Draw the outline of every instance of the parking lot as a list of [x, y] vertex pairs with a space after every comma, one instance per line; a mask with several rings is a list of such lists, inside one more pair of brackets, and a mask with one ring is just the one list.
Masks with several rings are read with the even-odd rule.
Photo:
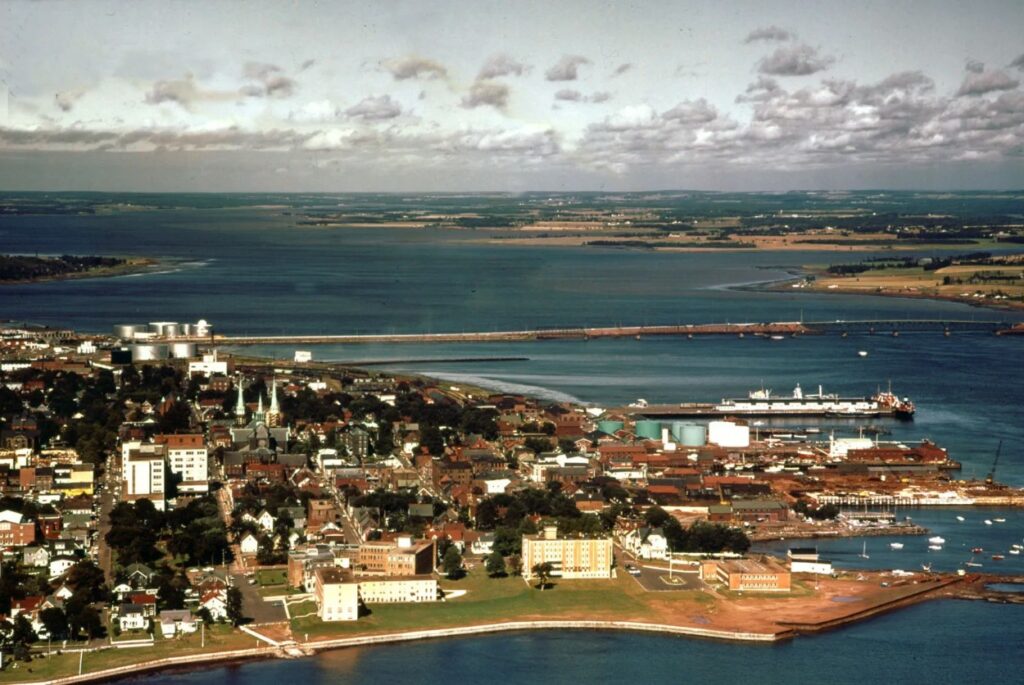
[[685, 571], [681, 570], [678, 566], [670, 573], [667, 568], [657, 568], [647, 567], [635, 562], [631, 564], [641, 570], [639, 575], [630, 574], [645, 590], [654, 591], [699, 590], [705, 586], [700, 579], [697, 570], [687, 566]]

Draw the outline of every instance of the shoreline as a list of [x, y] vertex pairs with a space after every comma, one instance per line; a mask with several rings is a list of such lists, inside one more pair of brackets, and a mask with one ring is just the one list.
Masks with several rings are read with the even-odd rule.
[[111, 278], [145, 273], [154, 267], [159, 266], [163, 263], [156, 259], [147, 257], [115, 257], [126, 260], [123, 264], [107, 267], [100, 267], [81, 272], [72, 272], [27, 279], [0, 281], [0, 287], [18, 285], [23, 285], [95, 278]]
[[939, 579], [911, 593], [840, 616], [816, 622], [782, 622], [776, 632], [734, 631], [659, 623], [599, 620], [556, 620], [518, 621], [365, 635], [304, 642], [283, 643], [279, 648], [265, 647], [159, 659], [53, 679], [16, 681], [15, 685], [60, 685], [119, 680], [155, 672], [192, 672], [203, 669], [208, 665], [225, 666], [259, 660], [308, 658], [329, 651], [359, 647], [385, 645], [516, 632], [571, 631], [596, 631], [663, 635], [751, 645], [773, 645], [789, 641], [803, 635], [811, 635], [843, 627], [926, 601], [957, 598], [939, 593], [963, 580], [957, 577]]

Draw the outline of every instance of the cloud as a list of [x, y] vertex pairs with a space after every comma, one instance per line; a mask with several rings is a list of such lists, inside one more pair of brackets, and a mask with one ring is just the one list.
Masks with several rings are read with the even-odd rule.
[[433, 60], [411, 55], [401, 58], [387, 61], [383, 63], [384, 68], [391, 73], [395, 80], [421, 79], [430, 80], [445, 77], [448, 71], [443, 65]]
[[258, 81], [261, 85], [251, 85], [243, 87], [240, 92], [244, 95], [251, 97], [264, 97], [282, 99], [292, 96], [297, 88], [297, 82], [285, 75], [280, 67], [272, 64], [256, 62], [247, 62], [244, 67], [243, 72], [244, 77], [253, 81]]
[[312, 67], [316, 64], [316, 59], [307, 59], [300, 65], [299, 70], [300, 72], [305, 71]]
[[324, 99], [324, 100], [309, 102], [297, 109], [291, 111], [288, 115], [288, 120], [294, 122], [324, 122], [336, 120], [339, 116], [339, 108], [330, 100]]
[[743, 42], [747, 44], [753, 43], [758, 41], [783, 42], [795, 39], [796, 35], [787, 30], [774, 25], [759, 28], [752, 31], [747, 35]]
[[708, 123], [715, 120], [718, 116], [718, 111], [703, 98], [695, 101], [683, 101], [662, 114], [662, 119], [673, 120], [686, 125], [696, 125]]
[[817, 48], [804, 44], [779, 47], [770, 55], [762, 59], [758, 65], [760, 73], [779, 76], [796, 76], [812, 74], [826, 69], [834, 63], [835, 59], [831, 56], [819, 55]]
[[482, 106], [492, 106], [498, 109], [503, 109], [507, 106], [509, 97], [509, 88], [506, 84], [490, 81], [477, 81], [472, 84], [469, 93], [462, 99], [462, 106], [466, 108], [474, 108]]
[[961, 85], [956, 94], [958, 96], [976, 96], [998, 91], [1011, 90], [1015, 88], [1020, 84], [1019, 80], [1013, 78], [1001, 70], [986, 70], [984, 64], [975, 60], [969, 60], [965, 68], [967, 73]]
[[1013, 60], [1008, 66], [1016, 68], [1020, 70], [1024, 70], [1024, 53], [1023, 53]]
[[360, 118], [366, 121], [380, 121], [392, 119], [401, 115], [402, 107], [388, 95], [372, 96], [365, 98], [355, 105], [344, 111], [350, 117]]
[[481, 81], [506, 76], [520, 76], [529, 71], [529, 66], [517, 61], [508, 55], [503, 53], [493, 55], [486, 60], [477, 76], [477, 80]]
[[545, 78], [549, 81], [572, 81], [577, 79], [580, 66], [591, 64], [591, 61], [586, 57], [578, 55], [563, 55], [559, 61], [545, 72]]
[[66, 112], [70, 112], [73, 108], [75, 103], [85, 94], [85, 90], [81, 89], [61, 92], [54, 95], [54, 102], [61, 111]]
[[616, 77], [621, 75], [633, 69], [634, 65], [631, 63], [623, 63], [618, 66], [611, 74], [612, 77]]
[[166, 80], [157, 81], [149, 92], [145, 94], [144, 100], [147, 104], [156, 105], [167, 102], [174, 102], [189, 111], [196, 102], [227, 101], [237, 99], [238, 92], [208, 90], [201, 88], [195, 81], [194, 76], [190, 73], [186, 73], [182, 79]]
[[556, 92], [554, 96], [556, 100], [568, 102], [589, 103], [601, 103], [606, 102], [611, 99], [612, 95], [605, 91], [598, 91], [588, 96], [577, 90], [571, 89], [562, 89]]
[[102, 150], [239, 150], [284, 150], [295, 149], [306, 141], [309, 135], [290, 129], [275, 129], [264, 131], [253, 131], [234, 126], [205, 130], [185, 130], [140, 128], [121, 131], [72, 127], [48, 130], [0, 128], [0, 143], [14, 147], [29, 147], [40, 149]]

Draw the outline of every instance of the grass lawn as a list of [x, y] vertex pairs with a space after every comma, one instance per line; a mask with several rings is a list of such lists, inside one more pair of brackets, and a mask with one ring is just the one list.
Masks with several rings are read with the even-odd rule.
[[284, 585], [287, 581], [287, 571], [284, 569], [266, 569], [257, 571], [255, 575], [258, 583], [262, 586]]
[[[420, 604], [370, 605], [371, 613], [355, 622], [323, 623], [314, 616], [292, 620], [292, 630], [296, 638], [336, 637], [406, 630], [438, 628], [519, 620], [574, 619], [649, 621], [662, 622], [671, 614], [695, 607], [707, 600], [696, 598], [703, 593], [689, 591], [647, 593], [627, 576], [609, 580], [557, 580], [543, 592], [517, 577], [491, 579], [480, 568], [459, 581], [442, 580], [440, 584], [445, 591], [465, 590], [467, 594], [439, 603]], [[297, 606], [290, 609], [293, 615], [303, 613]]]
[[[201, 636], [198, 631], [194, 634], [166, 640], [158, 639], [152, 647], [117, 649], [108, 649], [100, 652], [86, 653], [83, 658], [83, 671], [88, 672], [166, 657], [254, 647], [255, 643], [252, 638], [226, 625], [214, 625], [206, 628], [205, 649], [201, 647]], [[79, 653], [65, 653], [57, 656], [55, 648], [53, 656], [35, 660], [30, 663], [18, 663], [16, 668], [7, 667], [0, 674], [0, 683], [10, 683], [49, 679], [78, 674]]]

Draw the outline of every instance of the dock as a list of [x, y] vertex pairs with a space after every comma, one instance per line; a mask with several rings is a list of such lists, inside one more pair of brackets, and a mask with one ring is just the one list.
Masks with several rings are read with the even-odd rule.
[[775, 340], [808, 335], [844, 334], [855, 333], [898, 336], [902, 332], [937, 332], [948, 335], [954, 332], [986, 332], [996, 334], [1017, 331], [1013, 323], [990, 321], [934, 319], [906, 319], [902, 320], [852, 320], [779, 322], [719, 323], [589, 327], [557, 327], [517, 330], [425, 333], [366, 333], [263, 335], [229, 335], [156, 337], [149, 340], [164, 342], [191, 342], [230, 346], [269, 345], [343, 345], [366, 344], [522, 342], [553, 340], [579, 340], [668, 336], [691, 338], [702, 336], [721, 336], [750, 337]]

